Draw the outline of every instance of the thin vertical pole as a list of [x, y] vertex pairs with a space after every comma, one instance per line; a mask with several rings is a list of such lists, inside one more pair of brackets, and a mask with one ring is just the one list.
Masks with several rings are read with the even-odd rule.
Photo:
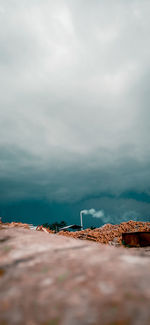
[[81, 226], [81, 230], [83, 230], [83, 224], [82, 215], [82, 211], [80, 211], [80, 218]]

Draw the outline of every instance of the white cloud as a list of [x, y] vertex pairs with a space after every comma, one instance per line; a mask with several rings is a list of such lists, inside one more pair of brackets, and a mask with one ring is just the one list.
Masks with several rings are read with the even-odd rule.
[[88, 210], [82, 210], [81, 212], [84, 214], [88, 214], [92, 216], [94, 218], [99, 218], [104, 219], [105, 218], [104, 211], [101, 210], [97, 211], [93, 208], [92, 208]]

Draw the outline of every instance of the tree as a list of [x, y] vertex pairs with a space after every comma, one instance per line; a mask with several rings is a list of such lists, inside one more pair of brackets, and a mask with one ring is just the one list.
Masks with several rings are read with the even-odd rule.
[[51, 230], [55, 230], [56, 232], [59, 231], [60, 228], [67, 226], [66, 222], [64, 221], [59, 222], [61, 223], [57, 222], [51, 224], [47, 223], [44, 223], [42, 226]]
[[97, 227], [91, 226], [90, 229], [93, 230]]

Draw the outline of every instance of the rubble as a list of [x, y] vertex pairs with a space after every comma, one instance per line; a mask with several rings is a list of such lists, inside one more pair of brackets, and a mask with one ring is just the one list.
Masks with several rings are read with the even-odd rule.
[[123, 222], [119, 224], [114, 225], [110, 224], [107, 224], [101, 227], [102, 228], [98, 228], [91, 230], [92, 229], [87, 229], [80, 231], [73, 232], [65, 231], [61, 231], [57, 234], [60, 235], [76, 238], [84, 240], [88, 240], [98, 242], [104, 244], [108, 244], [113, 246], [117, 246], [122, 244], [122, 233], [129, 232], [141, 232], [145, 231], [149, 232], [150, 230], [150, 222], [139, 222], [131, 220], [127, 222]]
[[[139, 222], [131, 220], [129, 221], [114, 225], [110, 224], [106, 224], [99, 228], [92, 229], [88, 228], [81, 231], [60, 231], [56, 234], [59, 236], [63, 235], [61, 236], [71, 237], [77, 239], [93, 241], [99, 243], [104, 244], [108, 244], [111, 246], [118, 246], [122, 245], [122, 233], [139, 232], [150, 232], [150, 222], [145, 222], [139, 221]], [[41, 231], [46, 233], [49, 234], [55, 234], [55, 231], [48, 228], [43, 227], [42, 225], [38, 225], [37, 227], [32, 226], [25, 223], [18, 222], [4, 223], [0, 222], [0, 227], [7, 226], [12, 227], [10, 228], [16, 227], [20, 227], [28, 229], [33, 229], [37, 231]]]
[[37, 231], [44, 231], [44, 232], [52, 234], [55, 233], [54, 231], [49, 229], [50, 228], [46, 228], [42, 226], [38, 225], [36, 228]]
[[25, 223], [18, 222], [14, 222], [8, 223], [10, 222], [3, 223], [1, 219], [0, 222], [0, 226], [2, 227], [9, 226], [10, 228], [17, 227], [21, 227], [26, 229], [30, 229], [29, 224]]

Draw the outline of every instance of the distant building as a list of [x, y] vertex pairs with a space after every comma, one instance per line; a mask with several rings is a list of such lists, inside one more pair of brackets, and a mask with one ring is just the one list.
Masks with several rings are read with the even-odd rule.
[[60, 232], [61, 230], [64, 231], [77, 231], [81, 230], [81, 226], [73, 224], [73, 225], [66, 226], [59, 229]]

